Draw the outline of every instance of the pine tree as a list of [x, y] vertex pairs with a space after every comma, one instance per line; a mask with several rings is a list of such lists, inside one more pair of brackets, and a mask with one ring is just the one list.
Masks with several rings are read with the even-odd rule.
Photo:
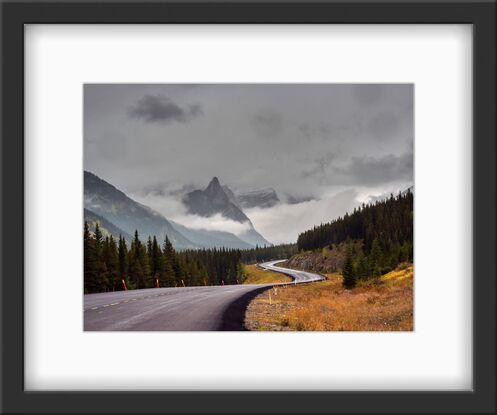
[[154, 288], [158, 279], [160, 282], [161, 276], [161, 268], [162, 260], [161, 262], [162, 253], [158, 244], [155, 236], [154, 235], [153, 240], [151, 247], [150, 260], [151, 276], [153, 280], [152, 281]]
[[99, 288], [97, 282], [98, 277], [97, 272], [95, 249], [95, 242], [93, 237], [91, 236], [88, 223], [85, 220], [84, 229], [84, 289], [85, 293], [91, 293], [98, 292]]
[[97, 221], [95, 226], [94, 241], [95, 249], [96, 271], [96, 292], [104, 292], [108, 290], [109, 282], [106, 263], [105, 264], [104, 251], [104, 246], [105, 242], [98, 222]]
[[119, 262], [119, 267], [120, 289], [123, 291], [124, 287], [121, 281], [124, 280], [127, 288], [132, 288], [127, 286], [130, 284], [128, 276], [128, 251], [125, 239], [120, 235], [119, 238], [118, 254]]
[[343, 277], [343, 284], [344, 288], [349, 289], [356, 287], [356, 276], [354, 270], [352, 259], [352, 252], [350, 246], [347, 250], [345, 261], [343, 267], [342, 273]]
[[140, 264], [142, 269], [142, 273], [140, 276], [140, 280], [139, 284], [140, 288], [151, 288], [155, 286], [151, 280], [151, 271], [149, 262], [149, 258], [147, 252], [147, 248], [142, 244], [139, 249], [138, 254]]
[[95, 243], [95, 254], [97, 258], [97, 260], [100, 260], [100, 257], [102, 248], [102, 244], [103, 236], [98, 222], [96, 222], [95, 227], [94, 237]]
[[378, 277], [382, 274], [382, 270], [383, 256], [382, 251], [378, 239], [375, 239], [373, 242], [370, 255], [369, 256], [369, 265], [371, 273], [373, 277]]
[[108, 291], [113, 289], [112, 285], [111, 277], [109, 272], [110, 254], [110, 241], [108, 236], [106, 236], [102, 243], [101, 258], [100, 256], [101, 265], [100, 263], [101, 269], [101, 273], [99, 276], [101, 287], [100, 286], [101, 291]]
[[356, 276], [358, 280], [363, 280], [367, 279], [370, 275], [369, 268], [365, 257], [363, 255], [359, 260], [357, 264], [356, 271]]
[[113, 291], [120, 290], [121, 284], [119, 276], [119, 264], [118, 249], [115, 241], [112, 235], [109, 238], [107, 253], [106, 263], [109, 279], [109, 286]]
[[167, 236], [166, 237], [164, 243], [163, 251], [164, 263], [164, 281], [167, 286], [171, 287], [177, 285], [176, 277], [174, 268], [175, 262], [175, 252], [171, 242]]
[[132, 282], [134, 287], [139, 289], [146, 288], [145, 277], [143, 266], [141, 261], [143, 257], [143, 252], [145, 250], [139, 238], [138, 233], [136, 229], [129, 253], [129, 267], [130, 279]]

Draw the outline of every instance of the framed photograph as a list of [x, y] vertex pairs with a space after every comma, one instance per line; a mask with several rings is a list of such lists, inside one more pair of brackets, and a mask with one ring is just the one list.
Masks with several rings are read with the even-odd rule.
[[346, 413], [496, 413], [496, 286], [496, 128], [495, 2], [276, 2], [272, 3], [68, 2], [2, 2], [2, 358], [1, 407], [3, 413]]
[[84, 329], [90, 331], [195, 331], [220, 330], [293, 331], [413, 331], [413, 226], [414, 188], [413, 184], [414, 88], [412, 84], [234, 84], [84, 84], [84, 222]]

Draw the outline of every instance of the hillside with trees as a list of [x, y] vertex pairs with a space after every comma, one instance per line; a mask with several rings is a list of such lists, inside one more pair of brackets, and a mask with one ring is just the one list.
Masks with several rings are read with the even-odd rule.
[[[410, 189], [405, 192], [371, 204], [364, 204], [351, 213], [337, 219], [304, 232], [298, 236], [297, 244], [300, 254], [291, 259], [287, 264], [319, 272], [342, 271], [344, 276], [344, 283], [351, 288], [359, 280], [377, 277], [391, 271], [401, 262], [413, 262], [413, 194]], [[316, 269], [318, 262], [321, 266], [327, 259], [333, 265], [334, 269]]]

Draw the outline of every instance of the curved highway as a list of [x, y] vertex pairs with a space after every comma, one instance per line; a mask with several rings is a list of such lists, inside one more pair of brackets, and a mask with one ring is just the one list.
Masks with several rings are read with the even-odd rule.
[[290, 276], [294, 280], [288, 283], [268, 284], [258, 284], [173, 288], [156, 288], [84, 295], [84, 331], [201, 331], [224, 330], [244, 330], [243, 324], [245, 311], [248, 304], [255, 296], [273, 286], [313, 282], [323, 280], [322, 276], [313, 273], [288, 269], [276, 266], [281, 260], [260, 264], [261, 267]]
[[[295, 270], [287, 268], [281, 267], [274, 265], [284, 261], [278, 260], [259, 264], [259, 266], [266, 269], [284, 274], [292, 278], [294, 284], [303, 283], [314, 282], [323, 280], [326, 278], [318, 274], [304, 271]], [[288, 284], [287, 282], [282, 284]]]

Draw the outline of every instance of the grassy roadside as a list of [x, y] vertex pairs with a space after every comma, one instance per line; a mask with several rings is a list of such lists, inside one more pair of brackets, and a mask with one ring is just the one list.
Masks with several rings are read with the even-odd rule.
[[248, 307], [245, 318], [245, 325], [249, 330], [270, 331], [413, 331], [413, 265], [405, 265], [383, 276], [378, 281], [360, 283], [355, 289], [347, 290], [342, 287], [342, 277], [339, 273], [326, 274], [327, 280], [319, 283], [282, 287], [265, 292], [256, 297]]
[[274, 272], [269, 270], [265, 270], [261, 268], [256, 265], [245, 265], [245, 275], [244, 284], [264, 284], [269, 283], [288, 282], [292, 279], [280, 273]]

